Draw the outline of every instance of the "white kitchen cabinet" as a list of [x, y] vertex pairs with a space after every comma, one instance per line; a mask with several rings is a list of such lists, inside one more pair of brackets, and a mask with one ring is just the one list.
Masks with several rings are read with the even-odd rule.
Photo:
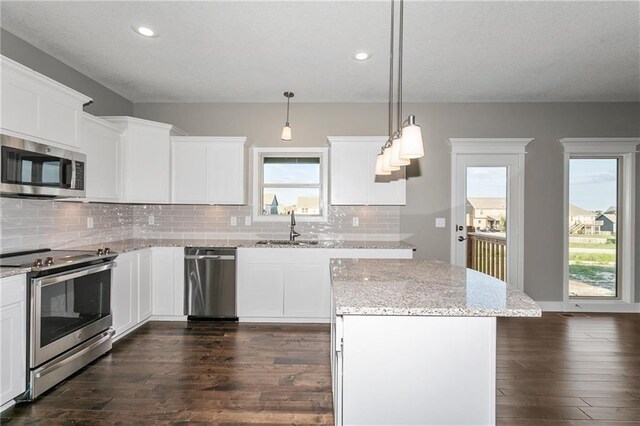
[[153, 275], [153, 287], [152, 291], [153, 299], [153, 317], [182, 317], [184, 310], [184, 248], [180, 247], [152, 247]]
[[[237, 302], [238, 308], [238, 316], [280, 318], [284, 315], [283, 303], [284, 291], [284, 268], [280, 265], [256, 264], [247, 264], [245, 269], [237, 271], [247, 279], [242, 281], [242, 289], [237, 292], [242, 294], [242, 298], [239, 298]], [[241, 253], [238, 257], [240, 260]]]
[[413, 254], [412, 249], [341, 249], [319, 248], [239, 248], [237, 258], [237, 312], [240, 321], [255, 322], [321, 322], [325, 323], [330, 321], [330, 285], [329, 264], [331, 258], [382, 258], [411, 259]]
[[85, 179], [86, 199], [93, 201], [118, 201], [120, 197], [120, 190], [119, 151], [121, 135], [121, 131], [110, 123], [86, 113], [82, 113], [82, 138], [87, 158], [88, 167], [86, 168]]
[[131, 252], [119, 254], [116, 260], [117, 266], [113, 269], [112, 276], [112, 305], [113, 326], [115, 330], [115, 337], [119, 336], [133, 327], [137, 324], [138, 316], [138, 252]]
[[1, 68], [1, 111], [0, 124], [3, 133], [14, 136], [58, 146], [67, 149], [71, 147], [78, 149], [83, 149], [81, 134], [82, 107], [92, 99], [32, 70], [4, 56], [0, 56]]
[[23, 274], [1, 279], [0, 284], [0, 378], [0, 406], [4, 405], [21, 394], [26, 390], [26, 333], [26, 276]]
[[329, 137], [331, 163], [330, 180], [330, 204], [335, 205], [406, 205], [406, 181], [404, 168], [387, 176], [375, 176], [375, 164], [382, 145], [386, 142], [387, 137]]
[[153, 272], [152, 253], [151, 249], [144, 249], [139, 251], [139, 269], [138, 302], [138, 311], [137, 322], [140, 323], [144, 321], [150, 317], [152, 313], [152, 294]]
[[327, 279], [330, 279], [329, 275], [329, 268], [328, 264], [294, 265], [290, 265], [284, 268], [284, 302], [283, 311], [285, 317], [302, 318], [326, 318], [330, 299], [330, 287], [325, 285]]
[[166, 203], [171, 202], [171, 137], [186, 134], [181, 130], [168, 124], [160, 123], [129, 117], [102, 117], [120, 130], [122, 134], [120, 146], [120, 154], [121, 202]]
[[240, 205], [246, 204], [247, 187], [247, 139], [243, 137], [196, 137], [185, 136], [172, 138], [173, 150], [172, 172], [173, 176], [173, 189], [172, 200], [176, 203], [203, 204]]

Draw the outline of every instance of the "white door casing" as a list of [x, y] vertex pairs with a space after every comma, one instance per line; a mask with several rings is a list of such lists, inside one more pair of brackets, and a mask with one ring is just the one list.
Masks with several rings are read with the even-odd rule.
[[[458, 237], [466, 237], [466, 173], [467, 167], [507, 167], [507, 172], [507, 275], [507, 282], [524, 291], [523, 273], [524, 255], [523, 235], [524, 231], [524, 157], [526, 153], [526, 145], [531, 142], [533, 138], [449, 138], [452, 151], [451, 202], [451, 263], [466, 267], [466, 240], [459, 242]], [[463, 230], [458, 230], [458, 225], [462, 226]]]

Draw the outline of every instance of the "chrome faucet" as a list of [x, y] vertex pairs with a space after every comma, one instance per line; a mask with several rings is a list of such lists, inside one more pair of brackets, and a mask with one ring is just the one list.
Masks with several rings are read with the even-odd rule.
[[290, 236], [289, 240], [291, 243], [295, 242], [295, 238], [301, 235], [297, 232], [296, 232], [294, 228], [296, 224], [295, 215], [293, 209], [290, 213]]

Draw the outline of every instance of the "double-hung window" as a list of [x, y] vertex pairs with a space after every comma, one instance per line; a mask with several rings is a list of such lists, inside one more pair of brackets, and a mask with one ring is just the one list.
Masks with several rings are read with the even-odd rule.
[[254, 176], [253, 209], [254, 220], [261, 221], [288, 221], [290, 213], [294, 212], [298, 220], [305, 221], [325, 221], [327, 216], [327, 185], [326, 148], [254, 148]]

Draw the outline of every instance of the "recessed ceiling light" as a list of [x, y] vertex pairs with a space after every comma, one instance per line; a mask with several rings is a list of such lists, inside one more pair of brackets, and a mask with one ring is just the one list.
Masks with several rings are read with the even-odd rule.
[[358, 61], [364, 61], [370, 58], [371, 56], [371, 54], [365, 51], [359, 51], [354, 54], [353, 58]]
[[148, 37], [153, 37], [155, 36], [155, 32], [151, 29], [147, 27], [143, 26], [139, 26], [133, 28], [135, 32], [143, 36]]

